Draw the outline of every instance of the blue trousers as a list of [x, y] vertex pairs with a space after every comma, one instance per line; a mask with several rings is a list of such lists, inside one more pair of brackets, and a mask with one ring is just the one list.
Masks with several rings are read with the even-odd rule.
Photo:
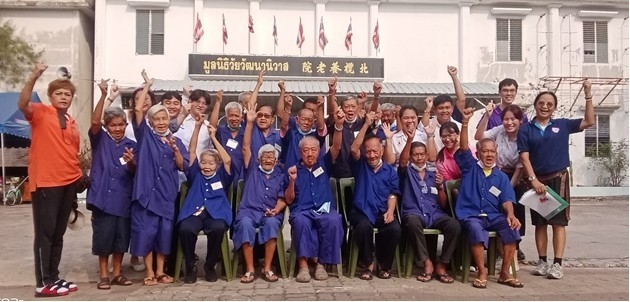
[[[244, 243], [248, 243], [252, 246], [265, 243], [271, 239], [277, 238], [277, 234], [282, 223], [281, 219], [282, 215], [271, 217], [261, 217], [260, 221], [255, 221], [250, 217], [246, 215], [240, 215], [238, 214], [235, 220], [233, 240], [234, 250], [239, 250]], [[256, 238], [256, 228], [258, 228], [258, 238]]]
[[489, 237], [488, 231], [496, 231], [501, 237], [503, 244], [508, 244], [518, 242], [521, 240], [519, 230], [511, 230], [508, 224], [507, 219], [504, 215], [501, 215], [492, 220], [487, 217], [468, 217], [460, 221], [467, 232], [468, 239], [471, 244], [482, 243], [487, 250]]
[[292, 238], [298, 257], [303, 257], [310, 258], [317, 257], [320, 264], [337, 264], [341, 263], [340, 249], [343, 238], [342, 216], [337, 212], [318, 214], [311, 210], [294, 213], [296, 212], [291, 213], [289, 221], [292, 227]]

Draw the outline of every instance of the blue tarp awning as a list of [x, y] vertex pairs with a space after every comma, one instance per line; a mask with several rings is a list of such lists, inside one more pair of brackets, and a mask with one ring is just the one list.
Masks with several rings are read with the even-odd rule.
[[[20, 92], [5, 92], [0, 94], [0, 133], [12, 135], [28, 139], [31, 137], [31, 129], [30, 125], [22, 113], [17, 106], [19, 96]], [[31, 96], [31, 101], [34, 103], [41, 103], [37, 93], [33, 92]]]

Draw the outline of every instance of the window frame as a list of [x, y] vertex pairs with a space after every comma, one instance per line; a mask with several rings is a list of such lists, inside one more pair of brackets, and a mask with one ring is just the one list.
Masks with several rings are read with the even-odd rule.
[[[595, 122], [593, 126], [585, 129], [584, 132], [584, 147], [585, 157], [589, 158], [593, 158], [603, 156], [607, 156], [607, 154], [600, 154], [600, 144], [611, 143], [611, 137], [610, 133], [611, 127], [611, 114], [607, 113], [602, 113], [600, 112], [595, 114]], [[607, 137], [604, 135], [607, 133], [601, 133], [603, 127], [600, 127], [600, 117], [606, 117], [608, 125], [607, 126], [608, 130]], [[594, 138], [595, 141], [589, 143], [587, 140]]]
[[[495, 19], [495, 61], [503, 63], [523, 63], [523, 19], [521, 18], [510, 16]], [[500, 35], [499, 22], [503, 21], [507, 22], [507, 28], [500, 30], [506, 32], [507, 40], [500, 40], [499, 33]], [[512, 31], [513, 27], [513, 22], [518, 22], [519, 32], [519, 37], [514, 37], [515, 33]], [[500, 53], [499, 49], [503, 47], [507, 47], [507, 58], [500, 57]], [[514, 46], [517, 42], [519, 49], [517, 54], [514, 47]], [[506, 46], [500, 46], [501, 41], [502, 42], [506, 43]]]
[[[583, 56], [582, 62], [585, 64], [609, 64], [609, 46], [610, 46], [608, 34], [608, 27], [609, 20], [593, 19], [582, 20], [582, 58]], [[585, 28], [588, 23], [592, 23], [592, 42], [587, 42], [587, 32]], [[587, 43], [592, 43], [592, 47], [587, 50]], [[601, 33], [603, 26], [605, 29], [605, 33]], [[592, 54], [586, 54], [587, 51], [592, 51]]]
[[[144, 9], [136, 9], [136, 27], [135, 31], [136, 35], [135, 55], [165, 55], [165, 10], [161, 9], [144, 8]], [[142, 13], [148, 13], [146, 28], [146, 32], [140, 32], [141, 26], [146, 25], [138, 23], [145, 20], [139, 20]], [[158, 28], [159, 26], [158, 22], [161, 17], [161, 28]], [[143, 48], [146, 44], [146, 50]]]

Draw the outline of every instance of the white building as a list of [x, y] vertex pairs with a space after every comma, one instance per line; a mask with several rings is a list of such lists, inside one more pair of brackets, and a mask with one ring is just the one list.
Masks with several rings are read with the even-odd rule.
[[[516, 0], [507, 2], [488, 0], [391, 0], [387, 1], [359, 0], [248, 0], [102, 0], [95, 3], [95, 29], [94, 78], [113, 78], [128, 89], [141, 85], [140, 71], [145, 68], [151, 77], [156, 78], [155, 90], [180, 90], [184, 83], [192, 83], [194, 87], [210, 90], [223, 89], [232, 97], [241, 91], [253, 88], [255, 78], [250, 75], [234, 81], [221, 81], [218, 77], [189, 76], [189, 54], [237, 55], [268, 56], [275, 54], [285, 56], [382, 58], [384, 63], [384, 97], [395, 103], [418, 102], [420, 96], [453, 91], [445, 66], [456, 65], [469, 97], [498, 98], [497, 82], [508, 76], [520, 82], [518, 103], [528, 107], [539, 90], [556, 90], [561, 102], [558, 115], [577, 117], [583, 115], [583, 93], [579, 96], [581, 81], [571, 77], [590, 77], [597, 83], [619, 83], [619, 85], [595, 85], [594, 92], [599, 122], [592, 131], [571, 136], [574, 187], [597, 185], [600, 172], [588, 170], [585, 142], [628, 139], [628, 2], [619, 0], [595, 1], [568, 1]], [[288, 90], [303, 95], [322, 93], [326, 86], [323, 79], [288, 82]], [[350, 93], [370, 89], [371, 83], [354, 79], [346, 84], [341, 78], [340, 91]], [[260, 94], [273, 100], [276, 77], [269, 77]], [[198, 14], [205, 33], [196, 46], [193, 42], [193, 32]], [[320, 21], [323, 20], [328, 43], [324, 51], [318, 46]], [[344, 43], [350, 19], [352, 23], [352, 53], [345, 48]], [[301, 18], [305, 40], [300, 50], [295, 43]], [[379, 26], [380, 49], [376, 51], [372, 39], [377, 21]], [[222, 43], [223, 21], [228, 33], [227, 45]], [[248, 27], [249, 15], [253, 20], [254, 33], [250, 33]], [[273, 34], [275, 19], [278, 41], [275, 48]], [[605, 101], [599, 103], [609, 91]]]

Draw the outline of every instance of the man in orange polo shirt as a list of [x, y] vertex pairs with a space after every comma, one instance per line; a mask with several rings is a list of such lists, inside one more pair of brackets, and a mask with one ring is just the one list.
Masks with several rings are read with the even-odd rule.
[[78, 127], [74, 119], [67, 114], [77, 88], [67, 79], [58, 79], [49, 83], [47, 92], [51, 105], [32, 103], [30, 98], [35, 83], [48, 66], [43, 64], [37, 64], [23, 88], [18, 101], [18, 106], [32, 127], [31, 144], [29, 155], [28, 173], [30, 178], [30, 190], [33, 196], [32, 203], [34, 227], [34, 251], [36, 278], [36, 296], [63, 296], [78, 289], [75, 284], [59, 278], [59, 268], [63, 246], [63, 240], [68, 220], [77, 191], [77, 182], [82, 176], [78, 157], [80, 141]]

